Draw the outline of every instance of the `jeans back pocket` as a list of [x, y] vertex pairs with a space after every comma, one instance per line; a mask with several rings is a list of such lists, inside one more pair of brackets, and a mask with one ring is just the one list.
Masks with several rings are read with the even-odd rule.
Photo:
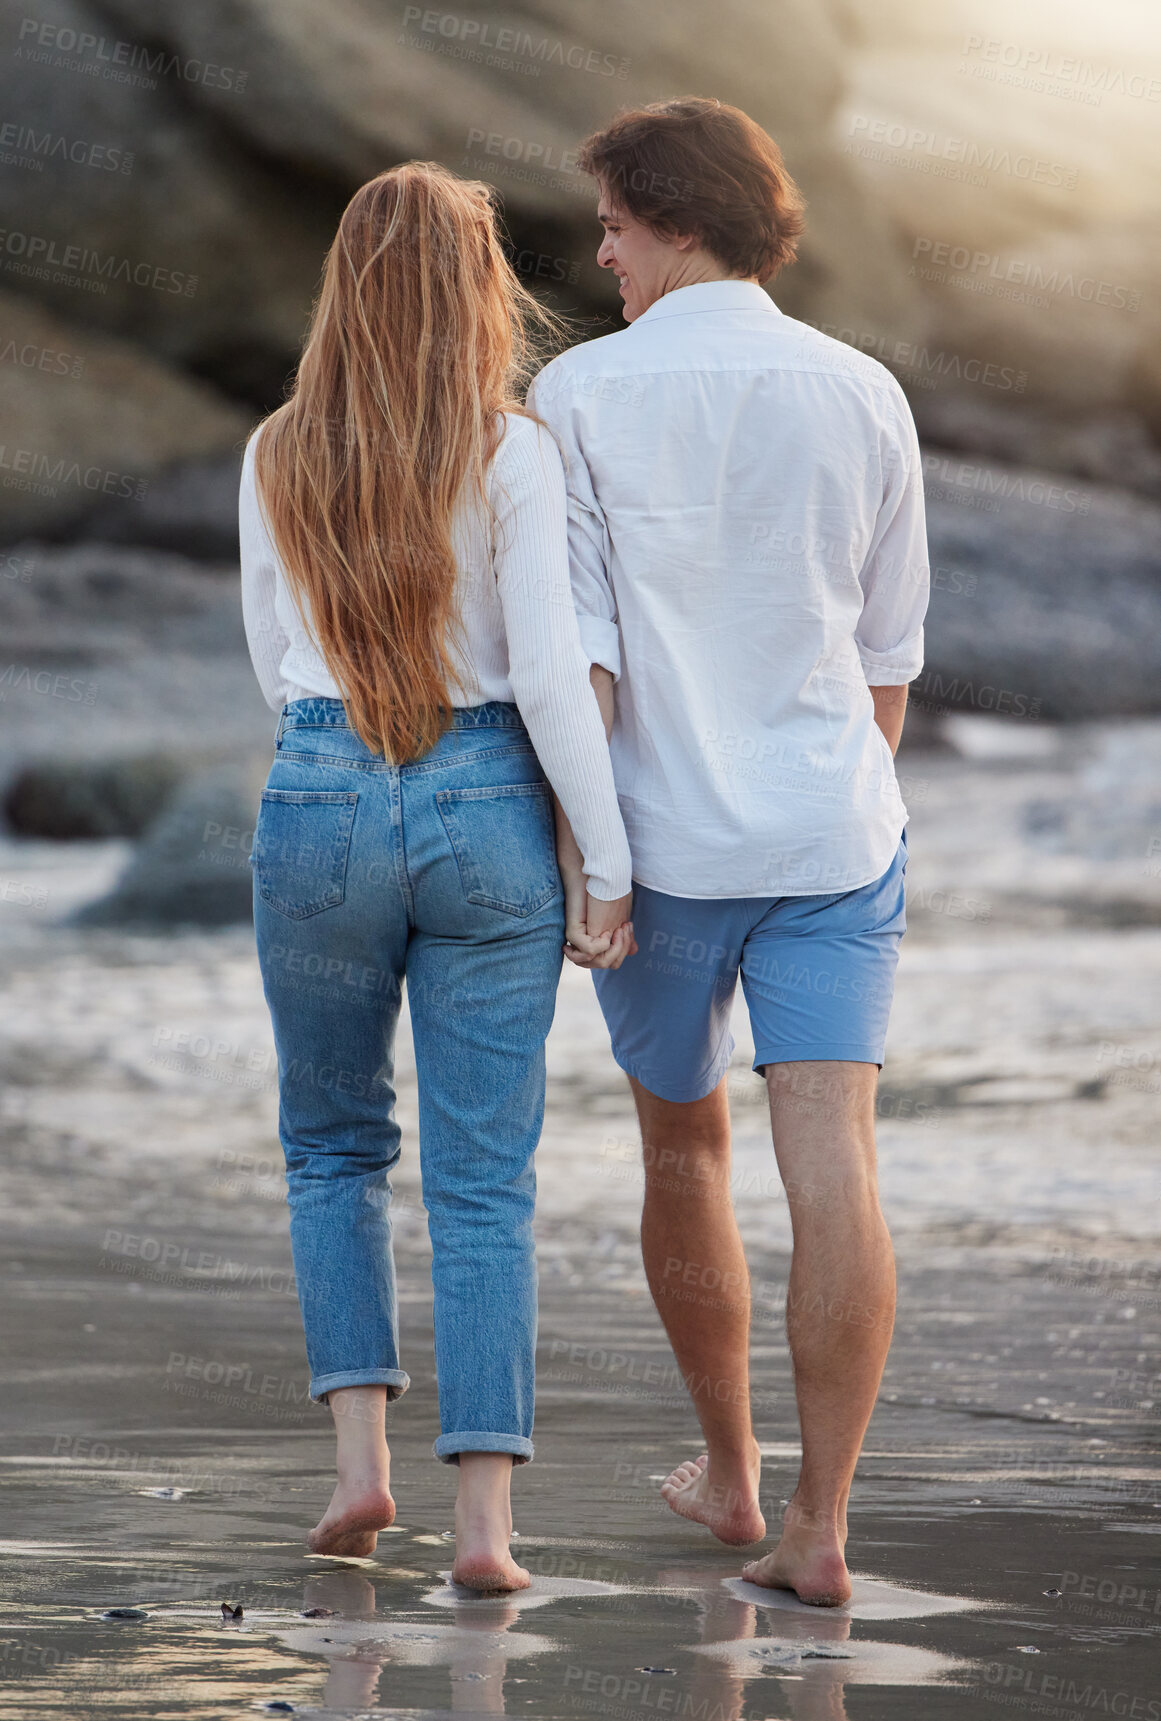
[[302, 919], [339, 905], [344, 901], [349, 847], [358, 793], [263, 790], [253, 846], [253, 865], [262, 899], [279, 912], [293, 919]]
[[438, 791], [434, 798], [458, 867], [463, 890], [469, 902], [521, 917], [531, 916], [546, 905], [562, 890], [556, 860], [554, 823], [548, 785], [535, 783]]

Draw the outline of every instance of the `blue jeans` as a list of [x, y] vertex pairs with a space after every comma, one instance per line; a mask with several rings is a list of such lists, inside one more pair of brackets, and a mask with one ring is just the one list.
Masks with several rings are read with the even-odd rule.
[[454, 724], [422, 759], [396, 768], [369, 751], [348, 725], [340, 701], [313, 697], [285, 707], [256, 827], [253, 856], [257, 945], [279, 1062], [281, 1137], [286, 1157], [292, 1243], [314, 1399], [344, 1387], [382, 1383], [393, 1400], [410, 1385], [399, 1359], [388, 1174], [400, 1155], [400, 1130], [394, 1118], [393, 1047], [405, 975], [417, 1065], [422, 1185], [433, 1251], [434, 1318], [441, 1429], [434, 1453], [448, 1462], [464, 1451], [497, 1451], [531, 1459], [537, 1307], [532, 1227], [535, 1192], [533, 1157], [543, 1121], [546, 1042], [561, 968], [564, 918], [550, 791], [516, 706], [494, 703], [454, 712]]

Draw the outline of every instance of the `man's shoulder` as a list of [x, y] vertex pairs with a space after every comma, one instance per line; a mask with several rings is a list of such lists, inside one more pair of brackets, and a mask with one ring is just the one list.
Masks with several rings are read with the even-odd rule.
[[887, 397], [894, 403], [906, 400], [902, 388], [890, 370], [870, 353], [812, 324], [783, 316], [780, 326], [783, 342], [782, 362], [787, 367], [828, 375], [862, 385]]
[[631, 362], [632, 346], [626, 339], [632, 330], [623, 329], [577, 344], [558, 355], [539, 372], [533, 384], [533, 390], [538, 404], [551, 400], [562, 393], [584, 385], [584, 379], [595, 374], [610, 374]]

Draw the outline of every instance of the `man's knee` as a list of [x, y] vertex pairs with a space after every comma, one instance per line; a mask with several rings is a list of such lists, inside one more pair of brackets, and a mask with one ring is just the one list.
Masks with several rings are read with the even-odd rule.
[[686, 1206], [710, 1202], [718, 1203], [729, 1198], [730, 1176], [729, 1136], [723, 1140], [644, 1141], [642, 1149], [646, 1205], [655, 1205], [669, 1201], [679, 1201]]
[[772, 1111], [788, 1124], [793, 1120], [823, 1122], [829, 1127], [840, 1125], [873, 1138], [878, 1068], [872, 1064], [836, 1061], [799, 1061], [767, 1064], [764, 1069]]

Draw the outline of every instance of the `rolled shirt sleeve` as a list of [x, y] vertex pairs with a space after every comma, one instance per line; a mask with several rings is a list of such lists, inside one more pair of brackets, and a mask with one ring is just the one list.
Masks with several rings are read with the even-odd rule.
[[910, 683], [922, 668], [924, 643], [923, 624], [929, 600], [930, 574], [920, 448], [910, 411], [901, 392], [893, 399], [896, 434], [890, 437], [884, 450], [884, 486], [883, 501], [859, 580], [865, 600], [855, 635], [856, 648], [869, 686], [895, 686]]
[[551, 365], [535, 379], [528, 394], [528, 408], [550, 428], [564, 461], [567, 506], [567, 532], [571, 587], [582, 645], [590, 663], [602, 665], [618, 680], [621, 672], [620, 643], [617, 610], [609, 575], [609, 530], [580, 448], [576, 425], [568, 407], [572, 386]]

